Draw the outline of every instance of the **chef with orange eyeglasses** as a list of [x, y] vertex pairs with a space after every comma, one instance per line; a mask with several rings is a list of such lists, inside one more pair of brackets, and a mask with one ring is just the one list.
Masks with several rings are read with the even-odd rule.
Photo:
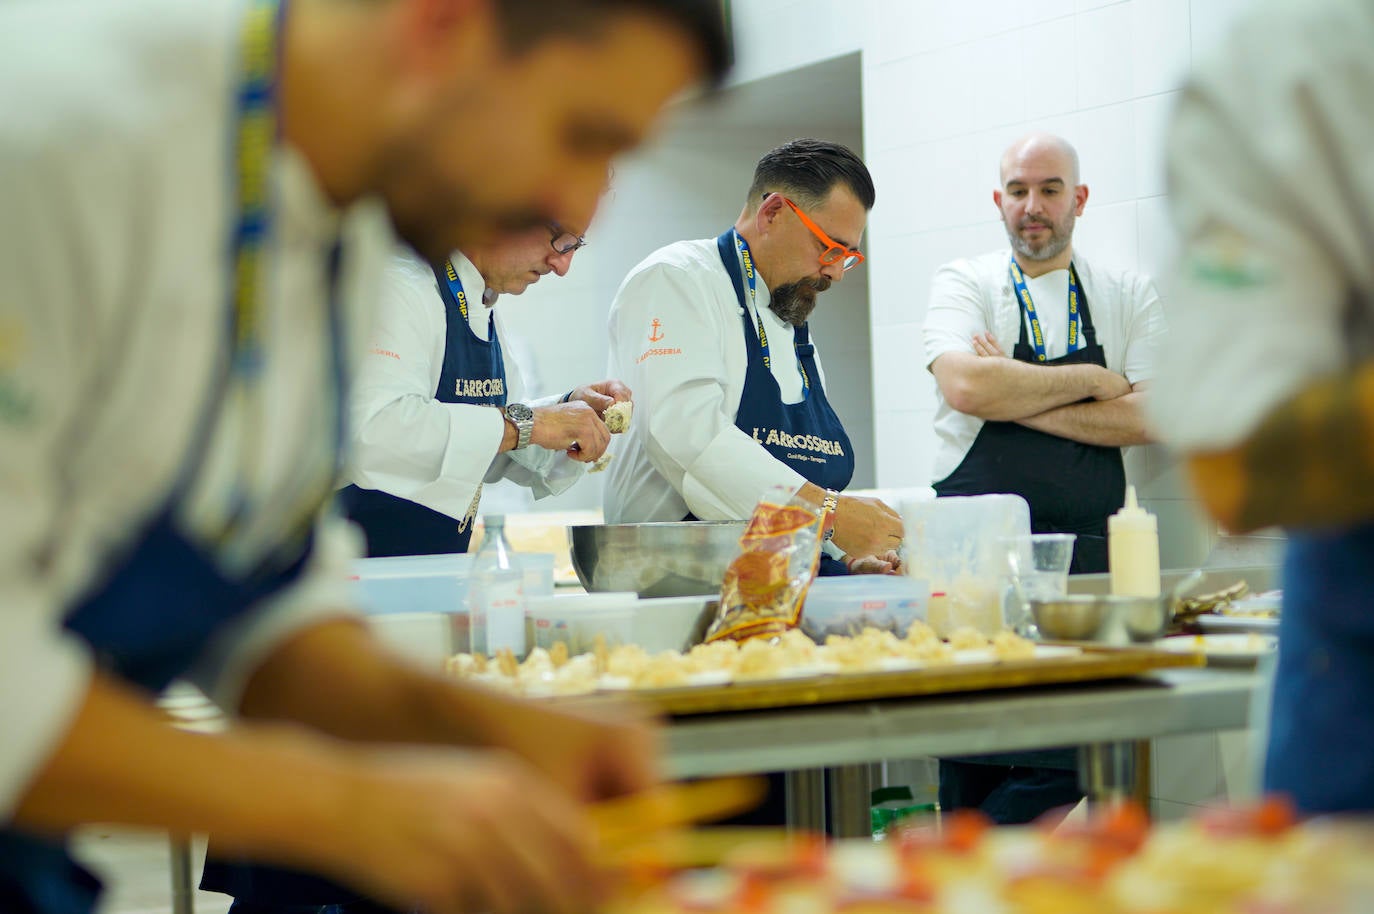
[[610, 473], [604, 502], [608, 523], [746, 519], [763, 491], [780, 485], [834, 514], [830, 570], [896, 571], [902, 528], [898, 514], [878, 500], [842, 495], [854, 471], [853, 446], [826, 395], [824, 373], [807, 323], [820, 295], [865, 259], [857, 249], [876, 194], [864, 163], [848, 148], [822, 140], [797, 139], [769, 152], [759, 162], [740, 218], [717, 238], [678, 242], [656, 251], [634, 268], [617, 293], [610, 315], [611, 373], [636, 390], [636, 417]]

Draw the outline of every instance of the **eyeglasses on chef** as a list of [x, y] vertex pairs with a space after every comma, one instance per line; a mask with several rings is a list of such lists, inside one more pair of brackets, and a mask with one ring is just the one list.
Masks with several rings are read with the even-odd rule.
[[579, 249], [587, 244], [585, 237], [567, 230], [554, 221], [547, 225], [551, 235], [550, 245], [557, 254], [562, 255], [570, 253]]
[[865, 259], [863, 254], [833, 240], [791, 200], [782, 195], [783, 202], [794, 211], [802, 222], [822, 244], [824, 248], [817, 259], [822, 266], [829, 266], [839, 262], [846, 272], [863, 263]]

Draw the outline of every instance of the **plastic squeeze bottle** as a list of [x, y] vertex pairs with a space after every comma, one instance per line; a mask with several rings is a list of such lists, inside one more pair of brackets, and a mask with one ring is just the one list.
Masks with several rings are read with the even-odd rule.
[[1109, 564], [1112, 594], [1130, 596], [1158, 596], [1160, 592], [1160, 571], [1157, 517], [1138, 506], [1135, 486], [1128, 486], [1124, 506], [1109, 518], [1108, 529]]

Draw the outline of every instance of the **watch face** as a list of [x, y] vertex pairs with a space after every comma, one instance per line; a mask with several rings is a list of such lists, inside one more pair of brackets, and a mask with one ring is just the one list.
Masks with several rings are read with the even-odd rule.
[[524, 404], [518, 403], [512, 403], [505, 407], [506, 413], [512, 420], [519, 421], [529, 420], [533, 418], [532, 410]]

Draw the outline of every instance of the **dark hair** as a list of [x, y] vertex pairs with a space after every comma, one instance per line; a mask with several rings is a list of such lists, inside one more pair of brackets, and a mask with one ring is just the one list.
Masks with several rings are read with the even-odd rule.
[[820, 206], [838, 182], [844, 182], [867, 211], [875, 204], [876, 192], [869, 170], [855, 153], [841, 144], [821, 140], [804, 138], [793, 140], [768, 152], [758, 162], [748, 196], [749, 204], [755, 204], [768, 192], [781, 192], [799, 205]]
[[705, 63], [708, 82], [714, 87], [722, 81], [734, 63], [733, 44], [725, 0], [558, 0], [497, 0], [496, 5], [507, 46], [516, 51], [530, 47], [555, 34], [593, 34], [604, 22], [604, 17], [620, 13], [640, 13], [660, 18], [685, 31], [694, 39]]

